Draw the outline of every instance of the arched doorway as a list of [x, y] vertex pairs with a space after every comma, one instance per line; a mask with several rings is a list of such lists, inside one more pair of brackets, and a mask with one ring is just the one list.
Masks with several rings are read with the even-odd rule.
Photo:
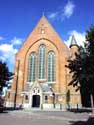
[[40, 95], [33, 95], [32, 98], [32, 107], [40, 107]]

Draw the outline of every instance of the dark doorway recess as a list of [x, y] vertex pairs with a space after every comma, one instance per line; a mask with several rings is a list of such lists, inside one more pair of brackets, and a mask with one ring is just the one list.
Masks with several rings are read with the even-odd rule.
[[40, 95], [33, 95], [32, 98], [32, 107], [40, 107]]

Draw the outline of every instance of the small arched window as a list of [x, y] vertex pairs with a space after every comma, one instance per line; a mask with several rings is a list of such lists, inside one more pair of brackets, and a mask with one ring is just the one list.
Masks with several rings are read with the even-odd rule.
[[48, 97], [49, 96], [45, 95], [45, 103], [48, 103]]
[[29, 58], [29, 66], [28, 71], [29, 69], [28, 73], [29, 71], [28, 76], [28, 82], [34, 82], [36, 79], [36, 53], [34, 52], [32, 53], [31, 54]]
[[29, 99], [27, 94], [26, 96], [25, 94], [25, 100], [28, 100]]

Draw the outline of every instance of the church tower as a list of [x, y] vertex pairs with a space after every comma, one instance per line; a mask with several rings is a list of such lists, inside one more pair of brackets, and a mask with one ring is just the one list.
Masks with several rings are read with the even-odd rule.
[[72, 35], [70, 47], [70, 52], [71, 50], [70, 55], [73, 60], [75, 57], [75, 53], [79, 52], [78, 51], [78, 47], [79, 48], [75, 38], [74, 35]]

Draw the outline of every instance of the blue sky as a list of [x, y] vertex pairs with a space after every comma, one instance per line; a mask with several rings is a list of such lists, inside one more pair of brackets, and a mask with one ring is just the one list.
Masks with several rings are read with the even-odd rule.
[[74, 34], [78, 44], [82, 44], [85, 39], [85, 31], [89, 28], [91, 24], [94, 24], [94, 0], [0, 0], [0, 59], [7, 62], [7, 63], [11, 72], [12, 71], [14, 70], [14, 60], [15, 54], [22, 45], [25, 40], [28, 36], [28, 35], [33, 29], [36, 25], [37, 23], [40, 19], [44, 11], [44, 14], [55, 29], [66, 44], [69, 45], [71, 39], [71, 35]]

